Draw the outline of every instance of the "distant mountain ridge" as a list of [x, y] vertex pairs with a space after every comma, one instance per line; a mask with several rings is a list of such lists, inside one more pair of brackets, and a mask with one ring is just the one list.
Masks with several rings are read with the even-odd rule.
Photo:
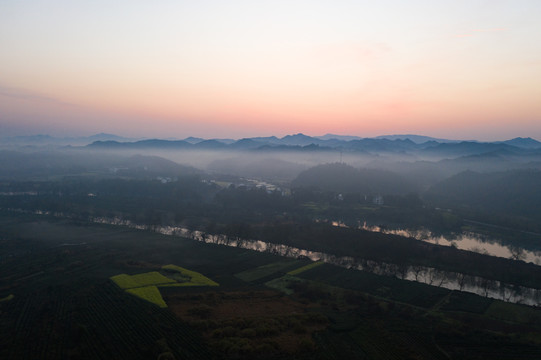
[[422, 152], [428, 154], [451, 153], [457, 156], [464, 156], [502, 150], [514, 153], [522, 151], [541, 149], [541, 143], [531, 138], [519, 138], [503, 141], [491, 142], [463, 141], [440, 139], [417, 135], [396, 135], [380, 136], [372, 138], [363, 138], [344, 136], [336, 136], [328, 134], [323, 137], [313, 137], [301, 133], [292, 135], [287, 135], [281, 138], [273, 136], [267, 137], [244, 138], [239, 140], [221, 139], [207, 139], [190, 137], [183, 140], [169, 140], [153, 139], [130, 142], [123, 142], [112, 140], [94, 142], [88, 146], [92, 148], [122, 148], [129, 149], [154, 147], [171, 149], [175, 148], [208, 149], [252, 150], [257, 149], [276, 150], [299, 149], [299, 147], [306, 150], [310, 149], [371, 152], [386, 152], [391, 153], [402, 152]]
[[510, 140], [504, 141], [503, 142], [503, 143], [514, 146], [525, 148], [533, 149], [540, 148], [541, 146], [541, 142], [538, 141], [529, 137], [525, 138], [519, 137]]
[[55, 137], [44, 134], [25, 136], [16, 136], [0, 138], [0, 144], [30, 145], [82, 145], [86, 145], [98, 141], [106, 141], [131, 142], [141, 140], [137, 138], [129, 138], [107, 133], [101, 133], [85, 137]]
[[197, 150], [272, 151], [330, 151], [351, 152], [371, 154], [405, 154], [430, 157], [444, 156], [448, 158], [453, 158], [491, 153], [507, 156], [522, 155], [539, 155], [541, 151], [541, 142], [529, 137], [525, 138], [520, 137], [503, 141], [485, 142], [442, 139], [419, 135], [386, 135], [369, 138], [364, 138], [353, 136], [328, 134], [318, 137], [313, 137], [300, 133], [288, 135], [280, 138], [275, 136], [244, 138], [238, 140], [228, 139], [207, 139], [195, 137], [188, 137], [183, 140], [159, 139], [132, 139], [110, 134], [101, 133], [92, 136], [75, 138], [57, 138], [45, 135], [13, 137], [0, 139], [0, 144], [10, 146], [83, 146], [89, 149], [124, 149], [128, 150], [149, 149], [178, 150], [176, 149]]
[[426, 136], [410, 134], [405, 135], [384, 135], [375, 137], [375, 139], [399, 140], [409, 140], [415, 143], [420, 144], [425, 143], [430, 141], [434, 141], [440, 143], [448, 143], [461, 142], [461, 140], [455, 140], [436, 138]]
[[113, 140], [101, 141], [95, 141], [87, 147], [94, 149], [146, 149], [150, 148], [163, 149], [224, 150], [246, 151], [250, 150], [269, 151], [307, 151], [322, 150], [350, 152], [401, 154], [413, 154], [429, 156], [446, 156], [458, 157], [497, 152], [506, 155], [525, 154], [529, 153], [536, 154], [541, 151], [541, 143], [531, 138], [517, 138], [505, 141], [491, 142], [462, 141], [439, 139], [424, 136], [410, 135], [397, 135], [381, 136], [373, 138], [342, 137], [328, 134], [323, 137], [312, 137], [299, 133], [278, 138], [274, 136], [266, 137], [243, 138], [239, 140], [219, 139], [186, 138], [185, 140], [169, 140], [153, 139], [130, 142], [122, 142]]

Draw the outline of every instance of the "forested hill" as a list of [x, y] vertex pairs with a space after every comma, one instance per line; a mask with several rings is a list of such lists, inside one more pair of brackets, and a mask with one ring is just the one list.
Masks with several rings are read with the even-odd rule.
[[404, 194], [418, 190], [415, 185], [409, 182], [399, 175], [389, 171], [374, 169], [357, 169], [351, 166], [341, 163], [333, 163], [316, 166], [301, 172], [297, 178], [292, 182], [292, 187], [314, 187], [319, 189], [346, 193], [358, 193], [367, 195], [382, 194]]
[[426, 193], [426, 198], [440, 203], [450, 207], [456, 207], [469, 208], [494, 213], [501, 213], [512, 214], [531, 219], [541, 219], [541, 170], [515, 170], [502, 172], [480, 173], [472, 171], [465, 171], [435, 185]]
[[98, 176], [126, 176], [138, 178], [153, 178], [157, 176], [165, 176], [174, 177], [199, 174], [202, 172], [194, 167], [179, 164], [169, 160], [155, 156], [121, 154], [111, 153], [91, 153], [74, 150], [54, 151], [36, 151], [28, 152], [8, 151], [2, 150], [0, 154], [0, 180], [31, 180], [47, 179], [51, 177], [93, 175]]

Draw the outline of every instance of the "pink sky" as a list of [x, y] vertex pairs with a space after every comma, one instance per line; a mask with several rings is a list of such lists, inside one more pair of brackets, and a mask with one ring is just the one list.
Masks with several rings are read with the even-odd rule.
[[113, 5], [105, 1], [82, 2], [29, 0], [24, 2], [7, 1], [0, 4], [0, 135], [47, 133], [55, 135], [87, 135], [99, 132], [109, 132], [130, 136], [157, 137], [234, 137], [291, 134], [301, 132], [311, 135], [331, 133], [371, 136], [386, 134], [411, 133], [461, 139], [499, 140], [519, 136], [530, 136], [541, 139], [541, 50], [541, 25], [536, 17], [541, 11], [541, 3], [537, 1], [455, 1], [445, 5], [431, 1], [340, 2], [322, 1], [227, 2], [203, 1], [189, 5], [173, 2], [119, 1]]

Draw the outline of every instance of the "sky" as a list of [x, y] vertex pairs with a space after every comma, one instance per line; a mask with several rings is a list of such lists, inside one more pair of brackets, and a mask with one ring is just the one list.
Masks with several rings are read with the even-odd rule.
[[388, 134], [417, 134], [456, 139], [500, 140], [519, 136], [541, 138], [541, 0], [416, 0], [344, 1], [172, 0], [102, 0], [84, 1], [62, 0], [0, 0], [0, 136], [47, 134], [59, 136], [86, 135], [104, 132], [127, 136], [181, 138], [189, 136], [235, 138], [303, 133], [309, 135], [346, 134], [364, 137]]

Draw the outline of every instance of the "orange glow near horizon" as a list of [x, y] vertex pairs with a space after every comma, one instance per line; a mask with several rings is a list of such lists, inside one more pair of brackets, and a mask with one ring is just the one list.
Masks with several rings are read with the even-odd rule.
[[[17, 131], [112, 132], [142, 136], [168, 136], [239, 137], [251, 135], [281, 135], [300, 132], [308, 134], [339, 133], [367, 136], [395, 133], [419, 133], [441, 137], [448, 135], [464, 138], [494, 139], [500, 137], [529, 136], [541, 138], [541, 106], [539, 101], [541, 70], [541, 46], [534, 35], [541, 30], [533, 11], [524, 13], [511, 5], [487, 13], [485, 7], [469, 7], [465, 18], [464, 5], [435, 5], [427, 9], [423, 0], [414, 0], [406, 5], [396, 0], [387, 0], [401, 16], [390, 15], [387, 6], [345, 2], [341, 8], [328, 1], [302, 4], [253, 4], [241, 1], [227, 5], [211, 0], [206, 5], [164, 4], [166, 8], [135, 0], [127, 11], [123, 5], [114, 5], [106, 17], [98, 4], [76, 5], [67, 1], [55, 8], [30, 0], [31, 13], [15, 3], [0, 4], [0, 48], [4, 49], [0, 67], [5, 71], [0, 79], [0, 127]], [[519, 26], [508, 19], [508, 13], [524, 20]]]

